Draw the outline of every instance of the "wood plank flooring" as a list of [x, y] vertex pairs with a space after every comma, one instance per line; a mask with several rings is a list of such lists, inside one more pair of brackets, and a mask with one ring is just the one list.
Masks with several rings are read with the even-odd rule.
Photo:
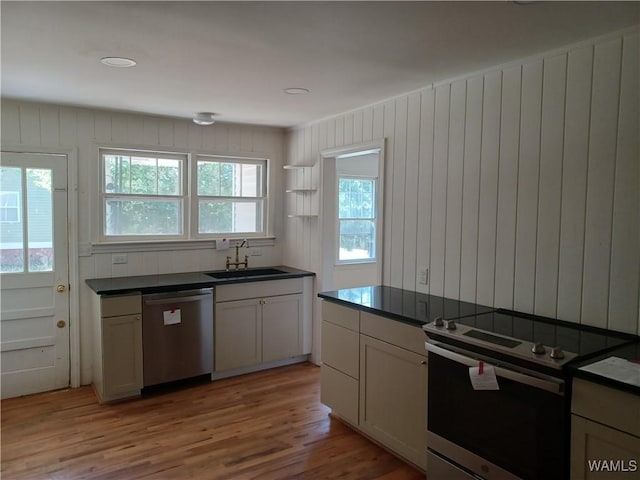
[[328, 415], [329, 410], [319, 402], [319, 368], [309, 363], [295, 365], [165, 392], [156, 392], [139, 399], [108, 405], [99, 405], [90, 386], [5, 400], [1, 402], [1, 478], [6, 479], [179, 479], [186, 478], [209, 479], [365, 479], [404, 480], [425, 479], [422, 474]]

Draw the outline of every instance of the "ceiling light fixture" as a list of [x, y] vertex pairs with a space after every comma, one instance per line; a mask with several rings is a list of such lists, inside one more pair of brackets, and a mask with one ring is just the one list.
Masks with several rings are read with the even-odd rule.
[[103, 64], [107, 66], [119, 68], [124, 68], [136, 66], [137, 62], [135, 60], [127, 58], [121, 57], [104, 57], [99, 61]]
[[195, 124], [204, 126], [208, 125], [212, 125], [215, 121], [213, 117], [214, 117], [214, 113], [210, 112], [199, 112], [194, 116], [193, 121]]
[[309, 93], [309, 89], [298, 87], [291, 87], [283, 90], [285, 94], [293, 95], [297, 95]]

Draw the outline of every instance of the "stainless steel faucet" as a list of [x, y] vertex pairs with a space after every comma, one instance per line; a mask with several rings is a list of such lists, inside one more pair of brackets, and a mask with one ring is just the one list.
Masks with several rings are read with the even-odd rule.
[[226, 257], [226, 271], [229, 271], [230, 266], [235, 266], [238, 271], [242, 264], [246, 270], [248, 267], [248, 255], [245, 255], [243, 263], [239, 261], [239, 248], [243, 247], [249, 248], [249, 244], [246, 238], [241, 241], [237, 242], [235, 246], [236, 251], [235, 256], [235, 261], [231, 263], [231, 257], [229, 256]]

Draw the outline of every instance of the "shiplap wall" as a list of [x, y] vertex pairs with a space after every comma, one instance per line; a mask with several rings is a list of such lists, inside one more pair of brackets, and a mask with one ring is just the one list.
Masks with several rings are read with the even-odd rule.
[[[320, 183], [320, 150], [386, 138], [384, 218], [383, 284], [633, 333], [639, 333], [640, 235], [640, 187], [638, 30], [624, 32], [441, 84], [288, 131], [288, 163], [316, 163], [307, 181]], [[314, 220], [289, 219], [285, 225], [284, 263], [321, 273], [319, 222]], [[309, 199], [291, 198], [286, 207], [292, 210], [313, 208]], [[417, 284], [418, 268], [429, 267], [429, 285]]]
[[[96, 212], [99, 207], [99, 164], [98, 147], [105, 146], [135, 147], [150, 149], [167, 148], [185, 152], [222, 154], [242, 156], [263, 155], [270, 159], [269, 169], [277, 174], [271, 176], [269, 187], [272, 197], [273, 234], [278, 238], [282, 235], [283, 217], [282, 168], [284, 152], [284, 132], [281, 128], [219, 123], [205, 127], [197, 126], [188, 120], [18, 101], [9, 99], [1, 99], [1, 134], [2, 148], [52, 148], [78, 149], [78, 241], [82, 251], [97, 238]], [[112, 253], [102, 247], [101, 252], [79, 258], [80, 289], [81, 383], [91, 383], [92, 330], [93, 326], [89, 297], [92, 293], [84, 283], [84, 279], [223, 269], [228, 251], [216, 252], [212, 242], [205, 242], [187, 250], [149, 250], [145, 248], [135, 251], [127, 250], [128, 264], [112, 265]], [[277, 239], [274, 246], [261, 246], [262, 256], [251, 256], [251, 266], [279, 265], [282, 259], [281, 244]]]

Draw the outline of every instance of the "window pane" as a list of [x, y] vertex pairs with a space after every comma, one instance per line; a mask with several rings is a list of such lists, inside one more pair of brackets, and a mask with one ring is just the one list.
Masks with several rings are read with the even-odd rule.
[[22, 169], [13, 167], [0, 167], [0, 272], [24, 272], [23, 226], [22, 219]]
[[181, 174], [181, 163], [179, 160], [165, 159], [158, 159], [158, 194], [163, 195], [180, 195], [182, 183]]
[[254, 233], [262, 231], [262, 200], [252, 201], [199, 200], [199, 226], [198, 233], [203, 234], [228, 233]]
[[198, 186], [197, 195], [208, 196], [251, 197], [258, 197], [262, 196], [263, 170], [263, 166], [249, 163], [238, 163], [207, 161], [198, 160], [197, 164]]
[[135, 199], [111, 198], [105, 200], [105, 234], [110, 236], [115, 235], [182, 235], [182, 200], [150, 199]]
[[129, 156], [113, 155], [105, 155], [104, 158], [104, 191], [107, 193], [131, 193], [130, 176], [130, 170], [131, 168]]
[[29, 271], [53, 271], [53, 214], [52, 191], [52, 171], [48, 169], [28, 169], [26, 171], [27, 180], [28, 234]]
[[154, 195], [158, 193], [157, 162], [155, 158], [135, 157], [131, 157], [131, 193], [147, 195]]
[[338, 194], [339, 198], [338, 216], [340, 219], [357, 218], [375, 218], [375, 201], [374, 180], [346, 178], [339, 178], [339, 190]]
[[339, 247], [339, 260], [363, 260], [375, 258], [375, 221], [369, 220], [340, 220]]
[[181, 195], [182, 178], [181, 173], [182, 164], [181, 160], [140, 156], [104, 155], [104, 162], [105, 169], [104, 178], [104, 192], [109, 193], [117, 193], [151, 195]]

